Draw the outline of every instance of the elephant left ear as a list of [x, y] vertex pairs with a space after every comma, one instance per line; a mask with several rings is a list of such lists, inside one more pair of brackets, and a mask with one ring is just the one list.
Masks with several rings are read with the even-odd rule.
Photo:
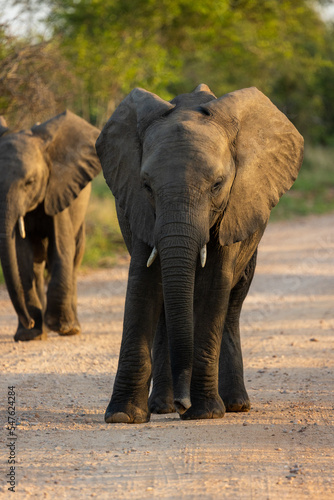
[[206, 109], [208, 114], [217, 124], [223, 128], [229, 139], [231, 149], [235, 157], [236, 169], [235, 179], [231, 189], [229, 200], [220, 227], [220, 244], [229, 245], [246, 239], [260, 229], [265, 227], [269, 219], [271, 210], [278, 202], [280, 198], [292, 185], [296, 179], [303, 160], [303, 138], [284, 114], [263, 94], [255, 88], [248, 88], [231, 93], [201, 106]]
[[65, 112], [43, 123], [32, 128], [33, 135], [42, 138], [46, 160], [50, 167], [50, 175], [45, 198], [45, 212], [49, 215], [55, 215], [68, 207], [81, 191], [101, 170], [101, 166], [95, 150], [95, 143], [100, 131], [96, 128], [70, 111]]

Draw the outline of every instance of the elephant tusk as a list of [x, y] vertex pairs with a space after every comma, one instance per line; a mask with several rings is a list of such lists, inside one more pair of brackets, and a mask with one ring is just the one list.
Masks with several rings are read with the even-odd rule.
[[24, 219], [21, 215], [18, 220], [19, 232], [21, 237], [24, 239], [26, 236], [25, 228]]
[[207, 255], [207, 248], [205, 244], [200, 251], [200, 256], [201, 264], [202, 268], [204, 268], [206, 263]]
[[158, 251], [156, 247], [154, 247], [150, 256], [147, 262], [147, 267], [150, 267], [152, 265], [156, 258], [158, 254]]

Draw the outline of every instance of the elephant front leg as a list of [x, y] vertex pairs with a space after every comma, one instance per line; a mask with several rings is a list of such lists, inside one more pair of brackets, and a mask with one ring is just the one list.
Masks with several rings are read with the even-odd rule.
[[150, 253], [150, 249], [142, 243], [138, 242], [133, 248], [130, 266], [125, 308], [122, 340], [118, 367], [111, 400], [105, 412], [105, 422], [110, 423], [140, 423], [148, 421], [150, 417], [148, 406], [148, 395], [151, 378], [151, 351], [154, 335], [162, 307], [162, 292], [159, 263], [155, 262], [148, 270], [146, 263]]
[[20, 270], [27, 308], [31, 317], [34, 319], [35, 324], [32, 329], [27, 329], [19, 319], [17, 330], [14, 337], [14, 341], [46, 340], [47, 334], [43, 322], [43, 310], [45, 298], [45, 293], [43, 289], [44, 277], [43, 278], [44, 262], [38, 263], [34, 263], [33, 249], [28, 238], [17, 243], [17, 257]]
[[252, 257], [247, 266], [242, 277], [232, 290], [230, 296], [229, 305], [224, 328], [221, 348], [219, 370], [219, 391], [228, 412], [245, 412], [250, 410], [250, 401], [244, 383], [243, 365], [239, 325], [241, 309], [243, 302], [246, 297], [255, 272], [256, 260], [256, 251]]
[[223, 272], [220, 252], [215, 253], [215, 249], [211, 247], [208, 252], [209, 257], [206, 268], [197, 270], [196, 288], [194, 308], [195, 316], [194, 343], [194, 360], [191, 384], [191, 407], [180, 418], [185, 419], [203, 419], [222, 418], [225, 413], [225, 407], [218, 390], [218, 373], [220, 348], [224, 323], [227, 311], [231, 284], [230, 274]]
[[[206, 325], [202, 324], [197, 326], [200, 330], [195, 336], [194, 360], [191, 387], [191, 406], [185, 413], [181, 415], [181, 419], [185, 420], [192, 419], [205, 419], [222, 418], [225, 413], [225, 407], [218, 390], [218, 374], [219, 352], [221, 338], [222, 326], [219, 318], [216, 323], [210, 322]], [[209, 320], [203, 315], [203, 319]]]

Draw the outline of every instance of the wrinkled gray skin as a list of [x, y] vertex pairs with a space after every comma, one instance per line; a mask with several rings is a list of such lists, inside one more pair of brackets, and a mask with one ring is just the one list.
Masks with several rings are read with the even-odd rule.
[[[142, 89], [134, 89], [118, 107], [102, 131], [96, 144], [105, 178], [115, 197], [121, 229], [131, 256], [122, 341], [118, 368], [112, 396], [105, 415], [106, 422], [146, 422], [152, 412], [165, 413], [177, 410], [183, 419], [223, 417], [225, 411], [249, 411], [250, 403], [244, 384], [239, 328], [239, 316], [255, 270], [257, 247], [269, 218], [271, 209], [296, 178], [302, 161], [303, 139], [291, 123], [261, 92], [254, 88], [239, 90], [217, 99], [206, 85], [200, 85], [193, 93], [178, 96], [169, 103]], [[159, 254], [154, 262], [147, 263], [154, 246]], [[148, 400], [148, 392], [153, 372], [153, 390]], [[153, 346], [153, 370], [150, 354]]]
[[[97, 175], [101, 168], [95, 150], [95, 143], [100, 131], [71, 112], [67, 111], [29, 130], [13, 133], [9, 131], [3, 119], [0, 124], [0, 254], [2, 267], [8, 291], [19, 320], [14, 340], [34, 340], [46, 337], [46, 326], [62, 335], [72, 335], [81, 332], [76, 309], [76, 274], [83, 255], [85, 236], [84, 220], [91, 189], [90, 181]], [[45, 298], [44, 272], [46, 266], [49, 273], [48, 291]]]

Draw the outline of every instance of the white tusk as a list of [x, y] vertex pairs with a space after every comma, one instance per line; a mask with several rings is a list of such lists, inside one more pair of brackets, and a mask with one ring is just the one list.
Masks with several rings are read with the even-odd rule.
[[206, 263], [207, 255], [207, 248], [205, 244], [200, 251], [200, 256], [201, 264], [202, 268], [204, 268]]
[[25, 228], [24, 219], [21, 215], [18, 220], [19, 232], [21, 237], [24, 239], [26, 236]]
[[147, 267], [150, 267], [152, 265], [156, 258], [158, 254], [158, 251], [156, 247], [154, 247], [150, 256], [147, 262]]

